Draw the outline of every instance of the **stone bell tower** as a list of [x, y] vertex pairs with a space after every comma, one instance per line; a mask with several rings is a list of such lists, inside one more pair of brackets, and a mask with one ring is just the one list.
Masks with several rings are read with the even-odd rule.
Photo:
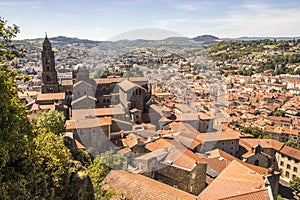
[[47, 37], [47, 33], [43, 43], [43, 49], [41, 54], [42, 60], [42, 89], [41, 93], [55, 93], [59, 92], [59, 85], [57, 76], [57, 72], [55, 68], [55, 62], [54, 53], [52, 50], [52, 46], [48, 38]]

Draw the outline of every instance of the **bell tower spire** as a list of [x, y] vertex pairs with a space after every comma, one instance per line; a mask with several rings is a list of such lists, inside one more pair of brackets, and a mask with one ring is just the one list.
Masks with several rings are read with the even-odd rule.
[[55, 93], [59, 92], [59, 87], [57, 75], [57, 72], [55, 68], [55, 60], [54, 53], [52, 50], [52, 46], [47, 36], [47, 33], [45, 33], [45, 38], [43, 44], [43, 49], [41, 53], [42, 59], [42, 71], [43, 69], [42, 76], [42, 93]]

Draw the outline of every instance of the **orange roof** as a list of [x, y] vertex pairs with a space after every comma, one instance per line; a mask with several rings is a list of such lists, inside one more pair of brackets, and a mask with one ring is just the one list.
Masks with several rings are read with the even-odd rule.
[[94, 79], [97, 84], [102, 84], [111, 83], [115, 83], [119, 82], [125, 78], [116, 77], [118, 78], [104, 78]]
[[215, 149], [215, 150], [210, 151], [207, 159], [208, 167], [209, 167], [219, 172], [219, 173], [223, 171], [227, 166], [231, 162], [234, 160], [248, 167], [256, 172], [260, 174], [265, 174], [265, 175], [269, 174], [268, 169], [258, 166], [247, 163], [246, 163], [235, 157], [219, 149]]
[[79, 149], [86, 149], [80, 142], [75, 139], [75, 144], [78, 150]]
[[42, 94], [37, 94], [37, 101], [41, 101], [54, 100], [64, 100], [65, 98], [65, 93], [40, 93]]
[[137, 145], [139, 141], [144, 142], [142, 143], [146, 142], [146, 139], [142, 137], [136, 135], [132, 133], [128, 134], [130, 135], [127, 135], [125, 139], [122, 139], [123, 146], [125, 146], [126, 148], [126, 146], [131, 148], [132, 147], [136, 145], [136, 143]]
[[99, 127], [104, 126], [108, 126], [112, 124], [112, 120], [111, 117], [106, 117], [102, 118], [90, 118], [75, 120], [67, 120], [66, 123], [66, 130], [82, 129], [87, 128]]
[[127, 172], [123, 171], [112, 170], [103, 181], [104, 187], [105, 188], [112, 186], [115, 190], [117, 194], [123, 194], [126, 199], [147, 200], [167, 199], [170, 200], [187, 200], [196, 199], [196, 196], [162, 183], [141, 175]]
[[147, 144], [146, 144], [145, 148], [151, 151], [153, 151], [166, 147], [171, 146], [171, 141], [166, 139], [160, 139], [162, 138], [158, 139]]
[[55, 105], [53, 104], [45, 105], [41, 105], [34, 103], [31, 108], [31, 110], [35, 111], [42, 110], [49, 110], [54, 111], [55, 109]]
[[206, 159], [204, 157], [200, 157], [200, 155], [197, 155], [191, 151], [180, 147], [176, 147], [170, 150], [170, 151], [164, 160], [164, 163], [172, 166], [181, 168], [185, 170], [192, 170], [196, 165], [197, 167], [197, 163], [201, 163], [206, 162]]
[[80, 109], [72, 110], [72, 118], [79, 119], [83, 119], [89, 116], [93, 116], [100, 117], [108, 116], [121, 115], [126, 113], [119, 107], [114, 107], [112, 108], [103, 108], [85, 109]]
[[[246, 194], [255, 193], [263, 190], [267, 190], [266, 191], [268, 195], [267, 189], [265, 186], [265, 182], [260, 174], [256, 173], [251, 169], [241, 163], [237, 161], [233, 160], [219, 175], [211, 184], [209, 184], [199, 196], [199, 199], [204, 200], [218, 199], [222, 199], [231, 197], [235, 197]], [[271, 199], [267, 194], [264, 199]]]
[[214, 132], [206, 133], [202, 133], [197, 135], [196, 138], [197, 140], [203, 142], [201, 143], [208, 142], [220, 141], [227, 140], [238, 140], [240, 135], [240, 133], [236, 131], [233, 130], [233, 131]]
[[251, 192], [240, 195], [232, 196], [234, 197], [223, 198], [223, 200], [255, 200], [253, 199], [258, 200], [267, 200], [272, 199], [274, 198], [270, 198], [269, 194], [267, 189], [263, 189], [255, 192]]
[[280, 151], [280, 153], [281, 153], [296, 159], [296, 160], [300, 160], [300, 150], [290, 147], [285, 145]]
[[282, 143], [276, 140], [270, 139], [264, 139], [252, 138], [254, 139], [242, 138], [244, 139], [240, 139], [240, 144], [243, 146], [247, 147], [248, 149], [252, 149], [254, 147], [258, 144], [263, 148], [270, 148], [274, 149], [278, 151], [284, 146], [284, 143]]

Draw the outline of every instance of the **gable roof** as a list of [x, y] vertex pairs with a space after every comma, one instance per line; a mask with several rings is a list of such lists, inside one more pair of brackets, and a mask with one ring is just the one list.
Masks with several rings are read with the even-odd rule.
[[117, 194], [123, 194], [127, 199], [144, 200], [155, 200], [159, 199], [178, 200], [187, 200], [196, 199], [196, 196], [162, 183], [141, 175], [127, 172], [123, 171], [112, 170], [103, 181], [104, 188], [108, 188], [110, 185], [114, 188]]
[[203, 192], [198, 196], [200, 200], [222, 199], [229, 198], [237, 197], [242, 195], [260, 192], [260, 191], [264, 191], [263, 194], [264, 194], [262, 199], [269, 200], [270, 198], [268, 193], [268, 189], [265, 185], [265, 182], [260, 174], [256, 173], [251, 169], [241, 163], [237, 161], [233, 160], [219, 175], [213, 182], [209, 184], [207, 188], [205, 188]]
[[125, 91], [127, 91], [136, 87], [140, 88], [140, 89], [144, 90], [146, 89], [137, 84], [126, 79], [124, 80], [119, 83], [119, 87], [123, 89]]
[[298, 160], [300, 160], [300, 150], [290, 147], [285, 145], [280, 151], [280, 153], [281, 153], [285, 155], [289, 156]]
[[41, 101], [56, 100], [64, 100], [65, 98], [65, 93], [39, 93], [41, 94], [37, 94], [37, 101]]
[[94, 97], [87, 95], [85, 95], [71, 102], [71, 105], [75, 104], [85, 99], [89, 99], [95, 101], [96, 101], [98, 100]]
[[112, 124], [112, 118], [110, 117], [106, 117], [102, 118], [89, 118], [74, 120], [67, 120], [66, 123], [66, 130], [82, 129], [87, 128], [91, 128], [104, 126], [108, 126]]
[[216, 149], [206, 153], [208, 153], [207, 163], [208, 167], [209, 167], [220, 173], [234, 160], [242, 164], [255, 171], [256, 173], [261, 174], [268, 175], [269, 173], [268, 169], [258, 166], [247, 163], [246, 163], [235, 157], [219, 149]]
[[85, 85], [90, 86], [88, 87], [93, 87], [93, 86], [85, 81], [81, 80], [78, 82], [77, 82], [73, 85], [73, 89], [74, 89], [78, 86], [82, 84]]
[[213, 132], [197, 134], [196, 139], [202, 143], [209, 142], [221, 141], [230, 140], [238, 140], [240, 136], [240, 133], [236, 131], [233, 130], [231, 131]]
[[240, 140], [240, 144], [241, 146], [245, 146], [246, 149], [250, 149], [254, 147], [259, 144], [262, 148], [270, 148], [274, 149], [278, 151], [284, 146], [284, 143], [278, 141], [273, 139], [266, 139], [250, 138], [252, 139], [247, 138], [243, 138], [241, 139]]

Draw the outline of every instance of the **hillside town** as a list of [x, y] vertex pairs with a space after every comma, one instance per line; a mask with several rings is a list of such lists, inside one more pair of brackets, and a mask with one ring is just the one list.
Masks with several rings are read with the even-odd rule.
[[[199, 53], [182, 56], [181, 52], [152, 48], [138, 48], [115, 59], [110, 59], [109, 67], [102, 70], [99, 77], [93, 78], [96, 72], [81, 63], [74, 61], [74, 68], [65, 71], [57, 69], [57, 63], [61, 63], [70, 58], [55, 55], [50, 41], [46, 35], [39, 58], [35, 65], [35, 73], [28, 73], [31, 79], [28, 83], [19, 85], [22, 91], [18, 93], [19, 98], [30, 111], [29, 118], [33, 119], [42, 112], [57, 110], [63, 112], [66, 118], [65, 126], [66, 132], [62, 135], [68, 148], [86, 150], [94, 156], [110, 151], [123, 155], [126, 159], [121, 170], [113, 168], [103, 181], [103, 188], [113, 187], [116, 192], [115, 198], [134, 199], [275, 199], [278, 195], [285, 196], [281, 188], [288, 187], [290, 181], [300, 176], [300, 95], [300, 76], [287, 74], [273, 75], [269, 73], [258, 73], [248, 76], [230, 73], [225, 76], [220, 73], [220, 64]], [[299, 194], [291, 193], [291, 197], [299, 198]], [[106, 76], [100, 76], [107, 71]], [[21, 59], [18, 65], [22, 65]]]

